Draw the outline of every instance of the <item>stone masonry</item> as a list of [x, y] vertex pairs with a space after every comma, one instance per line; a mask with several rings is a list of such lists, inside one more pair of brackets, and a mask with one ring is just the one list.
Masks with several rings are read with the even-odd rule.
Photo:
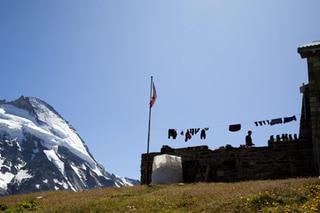
[[309, 109], [309, 115], [311, 119], [311, 127], [310, 129], [312, 137], [311, 139], [313, 147], [313, 152], [315, 168], [317, 170], [317, 174], [320, 174], [320, 164], [319, 166], [320, 158], [320, 41], [316, 42], [313, 42], [309, 44], [304, 45], [298, 48], [298, 52], [302, 58], [307, 58], [308, 69], [308, 73], [309, 85], [304, 85], [301, 89], [304, 94], [304, 96], [308, 95]]
[[309, 84], [301, 86], [300, 90], [303, 95], [300, 124], [299, 138], [285, 137], [279, 140], [269, 140], [267, 147], [245, 147], [235, 148], [228, 145], [225, 147], [214, 150], [210, 150], [207, 146], [202, 146], [174, 149], [168, 146], [163, 146], [160, 152], [155, 152], [147, 154], [142, 154], [141, 165], [141, 184], [148, 184], [151, 182], [152, 166], [154, 156], [162, 154], [170, 154], [182, 157], [183, 176], [184, 182], [188, 183], [195, 182], [226, 182], [259, 179], [274, 179], [294, 177], [318, 176], [320, 173], [320, 78], [320, 42], [312, 42], [312, 43], [298, 47], [298, 52], [302, 58], [307, 58], [308, 66], [308, 70]]

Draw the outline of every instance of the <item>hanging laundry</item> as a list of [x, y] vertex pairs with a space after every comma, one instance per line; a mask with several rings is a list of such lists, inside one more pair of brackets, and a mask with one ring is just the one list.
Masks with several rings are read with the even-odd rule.
[[188, 131], [190, 131], [191, 135], [194, 135], [195, 131], [195, 130], [196, 129], [192, 128]]
[[201, 140], [205, 140], [206, 138], [206, 130], [204, 129], [202, 129], [200, 134], [200, 138]]
[[270, 123], [270, 125], [282, 124], [283, 123], [282, 118], [275, 118], [277, 119], [272, 119]]
[[186, 142], [192, 138], [191, 134], [189, 130], [188, 129], [185, 135], [185, 142]]
[[262, 121], [258, 121], [254, 122], [256, 126], [260, 126], [267, 125], [268, 124], [269, 126], [270, 122], [269, 120], [264, 120]]
[[195, 131], [195, 136], [200, 130], [200, 128], [196, 128]]
[[169, 129], [168, 132], [168, 138], [170, 139], [172, 136], [172, 139], [176, 139], [177, 135], [177, 131], [174, 129]]
[[239, 131], [241, 128], [241, 124], [232, 124], [234, 125], [229, 125], [229, 131], [234, 132]]
[[296, 121], [296, 119], [297, 121], [296, 116], [292, 116], [290, 117], [284, 117], [284, 123], [293, 122], [291, 121]]

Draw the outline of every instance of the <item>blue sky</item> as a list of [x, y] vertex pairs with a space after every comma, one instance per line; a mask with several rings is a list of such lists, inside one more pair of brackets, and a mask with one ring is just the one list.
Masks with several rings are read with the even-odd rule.
[[[302, 98], [299, 89], [303, 82], [307, 82], [307, 68], [306, 61], [300, 58], [296, 51], [299, 45], [320, 39], [320, 2], [316, 0], [301, 1], [297, 0], [269, 1], [193, 0], [163, 0], [159, 1], [147, 0], [103, 0], [86, 1], [80, 0], [30, 1], [2, 0], [0, 6], [0, 99], [15, 100], [21, 95], [39, 97], [51, 105], [75, 127], [95, 157], [109, 172], [134, 178], [140, 178], [140, 154], [146, 151], [150, 76], [153, 74], [158, 94], [158, 98], [152, 112], [151, 151], [158, 151], [165, 144], [175, 147], [206, 145], [213, 149], [228, 144], [238, 147], [244, 140], [247, 130], [252, 129], [254, 143], [259, 146], [265, 146], [271, 134], [298, 133], [299, 122], [294, 122], [283, 125], [254, 127], [254, 121], [300, 114]], [[195, 127], [210, 127], [206, 141], [201, 141], [198, 136], [186, 144], [181, 137], [174, 141], [167, 139], [167, 128], [183, 129]], [[228, 124], [242, 123], [242, 130], [235, 133], [228, 132]]]

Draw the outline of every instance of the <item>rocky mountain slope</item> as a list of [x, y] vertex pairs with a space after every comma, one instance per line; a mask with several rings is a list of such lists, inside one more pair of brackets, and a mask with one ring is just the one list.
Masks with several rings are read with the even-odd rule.
[[0, 195], [13, 194], [37, 191], [67, 189], [75, 191], [96, 187], [123, 186], [137, 184], [136, 181], [126, 178], [121, 178], [107, 172], [94, 158], [90, 153], [87, 147], [74, 128], [66, 121], [49, 105], [40, 99], [22, 96], [17, 100], [10, 102], [0, 101]]

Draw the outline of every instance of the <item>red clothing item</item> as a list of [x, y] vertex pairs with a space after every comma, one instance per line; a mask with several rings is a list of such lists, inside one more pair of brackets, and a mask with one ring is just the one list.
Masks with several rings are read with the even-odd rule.
[[186, 142], [192, 138], [192, 136], [189, 130], [187, 130], [187, 132], [185, 134], [185, 142]]

